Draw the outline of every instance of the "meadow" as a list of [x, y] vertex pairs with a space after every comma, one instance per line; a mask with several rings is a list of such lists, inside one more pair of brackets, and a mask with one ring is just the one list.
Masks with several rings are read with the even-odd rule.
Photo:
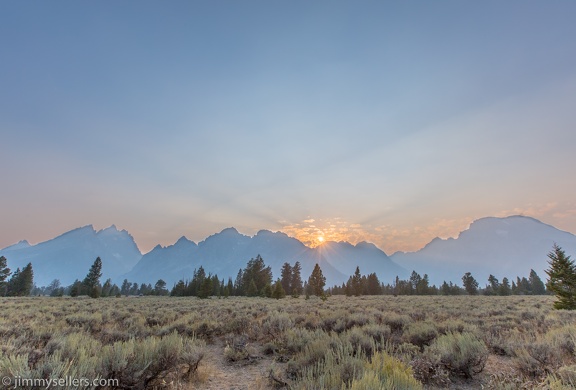
[[274, 299], [238, 297], [201, 299], [193, 297], [128, 297], [100, 299], [60, 297], [1, 298], [0, 339], [1, 350], [0, 373], [3, 388], [13, 388], [17, 377], [20, 389], [37, 389], [39, 384], [24, 383], [22, 379], [84, 378], [115, 381], [49, 387], [53, 388], [182, 389], [348, 389], [565, 389], [576, 387], [576, 312], [552, 310], [553, 296], [370, 296], [356, 297], [332, 296], [325, 300], [314, 297]]

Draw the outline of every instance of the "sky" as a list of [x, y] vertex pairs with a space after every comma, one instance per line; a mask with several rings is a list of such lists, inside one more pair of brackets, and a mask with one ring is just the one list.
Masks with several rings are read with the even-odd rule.
[[527, 215], [576, 234], [576, 44], [576, 2], [519, 0], [470, 2], [456, 1], [156, 1], [40, 2], [0, 1], [0, 249], [24, 239], [34, 244], [87, 224], [99, 229], [114, 225], [131, 233], [143, 253], [157, 245], [170, 245], [183, 235], [197, 242], [231, 225], [249, 236], [262, 229], [284, 232], [314, 247], [322, 240], [372, 241], [387, 253], [417, 250], [436, 237], [455, 237], [478, 217]]

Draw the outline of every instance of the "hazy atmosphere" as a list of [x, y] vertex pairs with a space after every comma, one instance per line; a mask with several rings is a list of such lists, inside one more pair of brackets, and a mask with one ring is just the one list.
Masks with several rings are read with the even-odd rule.
[[571, 1], [389, 2], [290, 1], [136, 2], [50, 2], [0, 1], [0, 198], [0, 249], [25, 238], [34, 244], [88, 223], [100, 230], [113, 224], [130, 232], [143, 252], [175, 242], [182, 234], [196, 242], [231, 225], [246, 235], [262, 229], [282, 231], [314, 247], [322, 240], [371, 241], [387, 252], [418, 249], [435, 237], [453, 237], [479, 217], [524, 214], [576, 234], [575, 166], [576, 124], [576, 3]]

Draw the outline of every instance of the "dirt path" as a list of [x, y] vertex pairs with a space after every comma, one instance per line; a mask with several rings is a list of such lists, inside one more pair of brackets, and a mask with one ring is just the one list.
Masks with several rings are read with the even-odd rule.
[[223, 340], [215, 340], [212, 344], [206, 346], [204, 358], [200, 364], [198, 371], [198, 381], [191, 388], [195, 389], [220, 390], [262, 390], [272, 388], [268, 375], [273, 362], [272, 358], [259, 354], [258, 357], [250, 362], [246, 361], [236, 362], [228, 362], [224, 355], [226, 345]]

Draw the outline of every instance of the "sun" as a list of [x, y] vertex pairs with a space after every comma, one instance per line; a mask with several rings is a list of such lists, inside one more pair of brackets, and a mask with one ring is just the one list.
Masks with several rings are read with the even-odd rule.
[[325, 239], [323, 236], [318, 236], [317, 239], [320, 244], [324, 243]]

